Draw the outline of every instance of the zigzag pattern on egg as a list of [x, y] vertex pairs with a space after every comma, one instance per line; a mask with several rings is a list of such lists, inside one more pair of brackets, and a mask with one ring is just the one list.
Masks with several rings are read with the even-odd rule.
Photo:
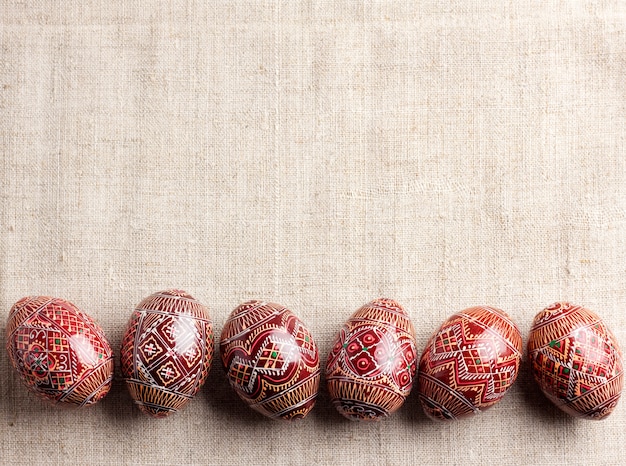
[[528, 353], [534, 378], [546, 396], [559, 408], [573, 416], [599, 420], [608, 416], [616, 406], [623, 387], [624, 369], [621, 351], [614, 336], [597, 314], [580, 306], [564, 302], [551, 304], [536, 316], [530, 334], [528, 345]]
[[454, 419], [477, 413], [500, 401], [517, 377], [521, 360], [522, 338], [518, 328], [502, 310], [489, 307], [473, 307], [458, 313], [449, 318], [430, 339], [420, 360], [419, 377], [419, 391], [420, 401], [426, 414], [433, 419], [442, 420]]
[[313, 407], [318, 393], [320, 375], [318, 350], [312, 335], [298, 317], [285, 307], [277, 304], [260, 301], [250, 301], [239, 306], [232, 312], [223, 329], [220, 341], [220, 351], [223, 365], [231, 385], [237, 394], [253, 409], [271, 418], [291, 420], [305, 417]]

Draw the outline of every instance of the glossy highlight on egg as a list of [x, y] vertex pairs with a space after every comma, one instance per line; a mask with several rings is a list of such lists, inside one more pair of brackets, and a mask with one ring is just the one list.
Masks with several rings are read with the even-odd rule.
[[255, 300], [241, 304], [233, 311], [227, 320], [221, 334], [220, 351], [223, 366], [231, 386], [240, 398], [254, 410], [273, 419], [295, 420], [305, 417], [313, 408], [318, 393], [320, 378], [319, 351], [310, 331], [295, 314], [282, 305]]
[[155, 293], [142, 300], [137, 306], [130, 317], [121, 347], [121, 365], [122, 373], [131, 397], [140, 410], [151, 416], [159, 418], [165, 417], [182, 409], [196, 394], [205, 383], [211, 366], [214, 342], [213, 329], [208, 310], [204, 305], [183, 290], [172, 289]]
[[522, 339], [519, 329], [506, 313], [493, 307], [480, 306], [466, 309], [451, 316], [431, 337], [420, 359], [418, 391], [420, 402], [427, 416], [434, 420], [452, 420], [474, 415], [498, 403], [517, 378], [522, 356]]
[[326, 365], [326, 380], [332, 403], [343, 416], [351, 420], [366, 421], [377, 421], [387, 417], [402, 406], [411, 390], [417, 366], [417, 353], [413, 326], [406, 312], [400, 304], [393, 300], [381, 298], [364, 305], [354, 313], [342, 327], [335, 340]]
[[113, 376], [114, 362], [111, 346], [102, 329], [92, 318], [70, 302], [59, 298], [44, 296], [28, 296], [16, 302], [11, 309], [6, 331], [6, 344], [11, 362], [26, 387], [40, 397], [54, 404], [79, 407], [92, 405], [106, 396], [110, 389]]
[[616, 338], [597, 314], [581, 306], [565, 302], [558, 302], [549, 306], [536, 315], [529, 335], [528, 352], [533, 377], [547, 398], [563, 411], [575, 417], [597, 420], [605, 419], [615, 408], [623, 390], [624, 376], [623, 357]]

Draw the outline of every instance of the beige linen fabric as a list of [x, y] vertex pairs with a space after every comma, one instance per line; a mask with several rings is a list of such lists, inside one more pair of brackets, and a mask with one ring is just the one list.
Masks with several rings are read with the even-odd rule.
[[4, 1], [0, 5], [0, 302], [3, 317], [0, 368], [0, 464], [626, 464], [626, 405], [623, 401], [607, 420], [595, 423], [571, 419], [548, 404], [534, 386], [525, 365], [517, 383], [500, 404], [473, 419], [449, 424], [433, 423], [422, 414], [414, 392], [400, 412], [380, 424], [366, 425], [344, 421], [331, 406], [324, 387], [312, 415], [298, 424], [272, 422], [248, 410], [231, 391], [218, 364], [213, 366], [207, 385], [185, 410], [166, 420], [149, 419], [133, 407], [118, 372], [111, 394], [95, 407], [79, 412], [50, 408], [25, 391], [10, 366], [4, 348], [4, 328], [11, 304], [26, 294], [48, 294], [69, 299], [99, 321], [117, 349], [132, 307], [150, 292], [180, 286], [210, 307], [218, 335], [230, 311], [243, 300], [260, 297], [287, 305], [305, 321], [318, 342], [323, 362], [339, 326], [363, 303], [380, 296], [394, 297], [407, 308], [415, 324], [420, 351], [431, 334], [451, 313], [476, 304], [502, 307], [516, 320], [526, 339], [533, 316], [554, 300], [567, 299], [598, 311], [626, 347], [626, 3], [621, 1], [308, 1], [304, 2], [196, 1]]

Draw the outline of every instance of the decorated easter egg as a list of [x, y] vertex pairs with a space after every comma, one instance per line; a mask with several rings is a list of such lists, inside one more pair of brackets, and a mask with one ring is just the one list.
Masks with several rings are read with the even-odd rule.
[[558, 302], [551, 305], [536, 315], [530, 332], [528, 344], [528, 354], [534, 378], [547, 398], [562, 410], [573, 416], [590, 419], [600, 420], [609, 415], [618, 403], [623, 387], [624, 372], [622, 354], [614, 336], [597, 314], [583, 307], [564, 302]]
[[371, 302], [363, 306], [352, 315], [339, 331], [327, 360], [326, 369], [326, 380], [332, 403], [342, 415], [351, 420], [376, 421], [386, 417], [401, 406], [411, 391], [417, 366], [417, 355], [413, 325], [403, 307], [393, 300], [383, 298]]
[[427, 416], [435, 420], [453, 420], [477, 413], [490, 407], [501, 400], [518, 376], [522, 353], [522, 338], [517, 326], [506, 313], [496, 308], [480, 306], [467, 309], [457, 313], [447, 319], [429, 340], [420, 360], [418, 380], [418, 389], [420, 402]]
[[38, 396], [55, 404], [63, 404], [69, 406], [85, 406], [94, 404], [107, 394], [111, 386], [114, 365], [113, 354], [110, 344], [99, 325], [89, 316], [66, 300], [44, 296], [24, 297], [12, 306], [6, 331], [6, 345], [13, 366], [19, 374], [23, 383]]
[[207, 308], [183, 290], [168, 290], [152, 294], [139, 303], [130, 317], [121, 347], [121, 368], [126, 385], [135, 404], [145, 413], [155, 417], [165, 417], [183, 408], [195, 395], [206, 381], [211, 366], [214, 342], [212, 325]]
[[284, 306], [254, 300], [240, 305], [231, 314], [226, 322], [221, 335], [220, 346], [221, 359], [230, 384], [237, 394], [253, 409], [271, 418], [289, 420], [302, 418], [308, 414], [314, 405], [318, 392], [320, 378], [319, 353], [315, 342], [308, 329], [298, 317]]

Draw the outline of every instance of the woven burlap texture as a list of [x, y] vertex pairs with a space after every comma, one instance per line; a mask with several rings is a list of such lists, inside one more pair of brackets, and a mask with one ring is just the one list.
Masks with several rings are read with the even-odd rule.
[[[502, 308], [517, 322], [526, 340], [534, 314], [555, 300], [570, 300], [596, 310], [626, 347], [626, 3], [619, 1], [375, 1], [359, 2], [143, 1], [24, 2], [11, 0], [0, 3], [0, 298], [2, 342], [9, 309], [22, 295], [43, 294], [67, 298], [97, 319], [117, 349], [133, 306], [150, 293], [172, 287], [183, 288], [209, 306], [218, 334], [232, 309], [246, 299], [261, 298], [284, 304], [301, 317], [318, 341], [323, 362], [339, 326], [363, 303], [384, 295], [404, 304], [415, 325], [420, 351], [433, 331], [453, 312], [481, 303]], [[206, 386], [185, 410], [166, 420], [152, 420], [134, 408], [117, 371], [112, 393], [95, 407], [78, 412], [49, 407], [24, 390], [2, 349], [0, 361], [0, 464], [626, 464], [626, 404], [622, 403], [605, 422], [572, 420], [552, 407], [536, 389], [524, 364], [519, 380], [499, 405], [469, 420], [434, 424], [423, 415], [414, 392], [400, 411], [382, 423], [364, 425], [343, 420], [331, 406], [324, 386], [311, 416], [296, 424], [272, 422], [247, 409], [231, 390], [220, 367], [215, 363]]]

